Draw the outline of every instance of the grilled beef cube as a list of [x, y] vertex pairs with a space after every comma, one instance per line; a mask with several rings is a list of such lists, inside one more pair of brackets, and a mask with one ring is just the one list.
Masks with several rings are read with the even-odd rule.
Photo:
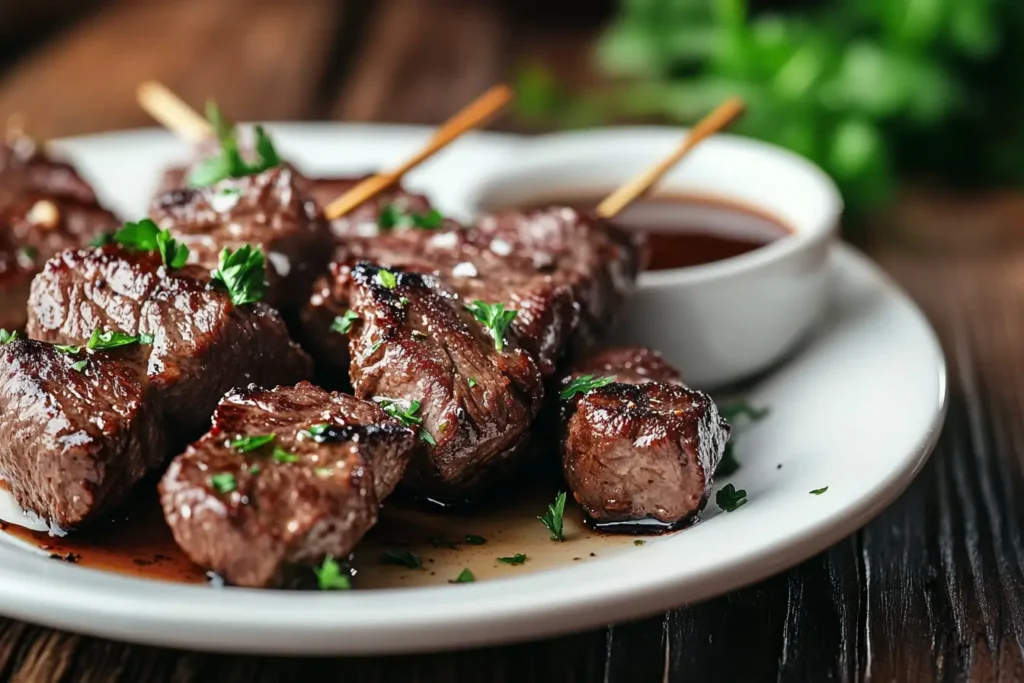
[[145, 333], [155, 338], [148, 366], [150, 381], [161, 391], [166, 418], [175, 435], [186, 441], [204, 431], [219, 399], [230, 389], [255, 383], [267, 386], [303, 380], [311, 375], [311, 360], [290, 338], [279, 314], [264, 303], [235, 306], [221, 284], [211, 281], [208, 269], [198, 266], [167, 269], [156, 252], [136, 253], [118, 246], [65, 252], [50, 260], [32, 283], [27, 331], [31, 337], [61, 344], [84, 344], [96, 328], [134, 335]]
[[26, 137], [19, 137], [5, 144], [0, 143], [0, 211], [29, 193], [49, 198], [57, 197], [64, 198], [88, 205], [97, 205], [98, 201], [94, 191], [69, 163], [52, 159], [39, 144]]
[[47, 260], [64, 249], [84, 247], [91, 241], [117, 228], [118, 222], [115, 216], [95, 203], [87, 203], [68, 197], [50, 197], [32, 192], [9, 204], [6, 210], [0, 212], [0, 328], [11, 330], [23, 328], [27, 319], [26, 307], [31, 280]]
[[[427, 215], [433, 207], [425, 196], [409, 192], [400, 186], [381, 193], [340, 218], [328, 222], [334, 239], [343, 242], [354, 237], [369, 237], [394, 228], [401, 228], [401, 225], [389, 225], [381, 226], [380, 217], [382, 212], [393, 212], [393, 216], [400, 221], [413, 214]], [[368, 177], [340, 177], [306, 178], [305, 190], [319, 208], [323, 208]]]
[[513, 333], [507, 334], [500, 352], [492, 335], [466, 309], [465, 304], [436, 277], [386, 270], [361, 262], [347, 273], [351, 309], [357, 316], [350, 331], [351, 379], [356, 397], [378, 401], [409, 424], [417, 427], [426, 447], [414, 459], [403, 483], [418, 493], [445, 502], [459, 502], [470, 498], [523, 458], [530, 427], [540, 407], [543, 393], [540, 375], [531, 357], [516, 344]]
[[[296, 386], [265, 391], [253, 388], [231, 393], [218, 405], [212, 430], [174, 460], [159, 486], [164, 514], [177, 542], [193, 561], [220, 574], [231, 584], [254, 587], [279, 585], [291, 565], [319, 565], [326, 556], [345, 558], [369, 528], [376, 524], [380, 503], [396, 485], [417, 445], [416, 432], [388, 417], [378, 406], [346, 395], [330, 394], [304, 381]], [[273, 434], [274, 440], [247, 451], [239, 440]]]
[[150, 384], [146, 374], [147, 347], [134, 346], [105, 352], [90, 353], [83, 350], [60, 350], [47, 343], [19, 338], [0, 347], [0, 478], [6, 481], [19, 504], [56, 526], [67, 529], [94, 520], [115, 508], [139, 480], [164, 462], [166, 451], [160, 420], [159, 396]]
[[581, 365], [563, 382], [563, 391], [572, 386], [572, 382], [588, 375], [595, 380], [614, 380], [563, 400], [563, 471], [571, 492], [592, 521], [609, 530], [635, 530], [637, 521], [673, 528], [691, 521], [705, 506], [731, 429], [707, 394], [681, 386], [678, 375], [657, 352], [640, 348], [617, 348], [600, 353]]
[[225, 248], [235, 250], [246, 244], [259, 246], [267, 258], [268, 303], [286, 312], [305, 303], [314, 280], [325, 270], [330, 254], [330, 236], [326, 225], [312, 201], [302, 192], [295, 173], [286, 167], [278, 167], [257, 175], [225, 180], [206, 188], [180, 189], [163, 195], [154, 201], [150, 214], [152, 219], [190, 249], [190, 261], [212, 270], [217, 268], [221, 251]]

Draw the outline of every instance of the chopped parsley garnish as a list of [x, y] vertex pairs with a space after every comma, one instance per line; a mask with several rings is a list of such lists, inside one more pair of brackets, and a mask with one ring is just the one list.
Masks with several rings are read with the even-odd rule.
[[324, 437], [332, 425], [329, 423], [321, 423], [310, 426], [308, 429], [302, 430], [302, 434], [315, 439]]
[[824, 493], [828, 490], [828, 486], [812, 490], [809, 493], [813, 495], [820, 495]]
[[381, 557], [381, 563], [383, 564], [404, 566], [413, 569], [422, 569], [422, 562], [420, 558], [412, 552], [404, 550], [387, 550]]
[[397, 285], [397, 279], [395, 274], [389, 270], [382, 268], [378, 270], [377, 279], [382, 286], [388, 289], [394, 289]]
[[747, 495], [745, 490], [742, 489], [736, 490], [733, 484], [727, 484], [716, 493], [716, 503], [723, 511], [732, 512], [747, 503]]
[[90, 350], [108, 350], [138, 343], [138, 344], [151, 345], [153, 342], [153, 336], [143, 333], [136, 335], [128, 335], [115, 331], [111, 331], [101, 332], [99, 328], [95, 328], [85, 347]]
[[409, 300], [406, 296], [401, 296], [399, 300], [400, 305], [405, 306], [409, 305]]
[[217, 492], [223, 494], [233, 492], [237, 487], [237, 483], [234, 475], [230, 473], [218, 473], [210, 477], [210, 483]]
[[83, 348], [81, 346], [73, 345], [56, 345], [56, 344], [52, 346], [56, 351], [67, 354], [80, 352]]
[[372, 345], [371, 346], [369, 350], [369, 354], [372, 354], [376, 352], [381, 346], [383, 342], [381, 341], [377, 341], [379, 342], [376, 342]]
[[464, 568], [462, 571], [454, 581], [450, 581], [450, 583], [468, 583], [475, 582], [475, 577], [471, 571], [467, 568]]
[[645, 541], [641, 539], [636, 539], [638, 540], [634, 540], [634, 545], [637, 546], [643, 546], [645, 543]]
[[161, 232], [158, 226], [150, 219], [146, 218], [136, 222], [126, 222], [121, 229], [116, 232], [113, 237], [113, 242], [137, 251], [153, 251], [158, 248], [157, 237]]
[[258, 465], [252, 465], [248, 470], [249, 474], [254, 475], [258, 474], [261, 470], [260, 466]]
[[329, 555], [324, 560], [320, 568], [314, 568], [320, 590], [347, 590], [351, 589], [350, 577], [343, 573], [340, 564]]
[[189, 175], [188, 182], [191, 187], [205, 187], [225, 179], [257, 174], [279, 165], [281, 161], [271, 139], [260, 125], [255, 127], [255, 143], [256, 161], [248, 162], [240, 153], [235, 125], [223, 116], [216, 104], [211, 101], [206, 106], [207, 117], [214, 129], [220, 145], [219, 151], [197, 164]]
[[387, 205], [381, 209], [378, 219], [378, 224], [381, 229], [388, 230], [398, 227], [414, 227], [427, 230], [433, 230], [439, 228], [443, 223], [443, 217], [435, 208], [425, 213], [407, 212], [397, 205], [393, 203]]
[[[417, 400], [408, 401], [403, 399], [395, 399], [377, 396], [372, 399], [381, 406], [387, 415], [398, 420], [406, 426], [415, 427], [422, 425], [422, 418], [416, 415], [421, 406], [421, 402]], [[436, 441], [432, 435], [424, 429], [419, 428], [419, 439], [431, 445], [436, 445]]]
[[264, 255], [258, 247], [244, 245], [234, 251], [224, 248], [220, 254], [218, 268], [213, 274], [213, 278], [223, 283], [227, 289], [233, 304], [239, 306], [260, 301], [266, 292], [267, 284], [265, 280], [265, 262]]
[[172, 238], [168, 230], [162, 230], [157, 236], [157, 248], [166, 267], [171, 269], [180, 268], [186, 264], [189, 254], [189, 248]]
[[229, 443], [229, 447], [234, 449], [242, 453], [248, 453], [259, 449], [275, 440], [276, 434], [265, 434], [263, 435], [256, 435], [245, 437], [234, 440]]
[[566, 492], [559, 492], [556, 497], [554, 504], [549, 504], [545, 514], [539, 518], [545, 526], [550, 531], [550, 540], [555, 541], [565, 541], [563, 526], [564, 509], [566, 502]]
[[16, 330], [9, 332], [5, 329], [0, 329], [0, 345], [5, 345], [15, 340], [18, 336], [18, 331]]
[[500, 352], [504, 350], [504, 336], [509, 326], [518, 313], [514, 310], [506, 310], [503, 303], [489, 304], [479, 300], [475, 301], [466, 307], [474, 316], [477, 320], [481, 322], [490, 333], [494, 341], [496, 350]]
[[560, 393], [561, 400], [566, 400], [570, 399], [577, 394], [585, 394], [594, 389], [606, 386], [614, 381], [614, 377], [609, 376], [607, 377], [596, 378], [592, 375], [583, 375], [576, 378], [564, 389]]
[[344, 314], [335, 318], [330, 327], [330, 330], [342, 334], [348, 334], [354, 321], [359, 320], [359, 316], [351, 310], [346, 310]]
[[279, 446], [275, 446], [272, 456], [275, 462], [282, 463], [294, 463], [299, 461], [300, 457], [283, 449]]
[[519, 565], [524, 564], [527, 559], [527, 555], [519, 553], [511, 557], [499, 557], [496, 559], [500, 562], [512, 565]]
[[88, 242], [88, 246], [93, 247], [103, 247], [113, 243], [114, 241], [114, 234], [109, 232], [103, 232], [94, 237]]
[[437, 446], [436, 441], [432, 435], [426, 430], [421, 428], [418, 435], [420, 440], [432, 446]]
[[476, 545], [482, 545], [487, 542], [485, 538], [481, 536], [477, 535], [466, 535], [464, 540], [467, 544]]
[[467, 382], [469, 387], [471, 388], [477, 386], [478, 383], [476, 379], [472, 377], [469, 377]]
[[87, 367], [89, 360], [87, 359], [82, 359], [72, 364], [71, 367], [74, 371], [81, 372]]

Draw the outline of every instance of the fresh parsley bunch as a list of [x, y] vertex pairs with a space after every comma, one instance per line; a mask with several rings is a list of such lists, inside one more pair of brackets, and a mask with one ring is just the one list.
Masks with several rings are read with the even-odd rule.
[[281, 164], [281, 160], [271, 139], [262, 126], [255, 126], [255, 160], [250, 162], [243, 157], [239, 148], [236, 125], [224, 116], [216, 104], [211, 100], [206, 107], [207, 118], [214, 129], [220, 146], [219, 151], [198, 163], [189, 174], [188, 180], [190, 187], [206, 187], [228, 178], [237, 178], [260, 173]]

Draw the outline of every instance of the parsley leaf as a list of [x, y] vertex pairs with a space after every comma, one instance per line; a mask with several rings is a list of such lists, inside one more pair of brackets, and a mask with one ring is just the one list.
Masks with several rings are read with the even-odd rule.
[[512, 565], [519, 565], [524, 564], [528, 555], [519, 553], [511, 557], [499, 557], [496, 559], [500, 562]]
[[82, 372], [88, 364], [89, 360], [87, 359], [82, 359], [72, 364], [71, 367], [74, 370], [78, 372]]
[[384, 230], [390, 230], [399, 227], [414, 227], [427, 230], [433, 230], [439, 228], [443, 223], [443, 216], [435, 208], [425, 213], [408, 212], [393, 202], [381, 208], [378, 218], [378, 226]]
[[233, 492], [237, 487], [237, 483], [234, 475], [230, 473], [218, 473], [209, 478], [210, 483], [217, 492], [223, 494]]
[[90, 350], [108, 350], [138, 343], [149, 345], [153, 343], [153, 336], [143, 333], [136, 335], [127, 335], [120, 332], [112, 331], [101, 332], [99, 328], [95, 328], [85, 347]]
[[549, 504], [546, 513], [539, 518], [550, 532], [550, 540], [555, 541], [565, 541], [563, 525], [564, 510], [566, 502], [566, 492], [559, 492], [556, 497], [554, 504]]
[[377, 279], [382, 286], [388, 289], [394, 289], [397, 285], [397, 279], [395, 274], [389, 270], [381, 268], [377, 274]]
[[637, 546], [642, 546], [645, 544], [645, 540], [641, 539], [636, 539], [638, 540], [634, 540], [634, 545]]
[[276, 438], [276, 434], [266, 434], [262, 435], [255, 435], [246, 437], [242, 437], [232, 441], [227, 445], [241, 453], [247, 453], [257, 450], [270, 443]]
[[461, 583], [468, 583], [475, 582], [475, 577], [471, 571], [465, 567], [455, 580], [449, 582], [454, 584]]
[[277, 463], [294, 463], [299, 461], [300, 457], [283, 449], [279, 446], [275, 446], [272, 457]]
[[257, 174], [279, 165], [281, 160], [271, 139], [262, 126], [255, 126], [255, 144], [256, 160], [250, 163], [243, 158], [239, 149], [236, 126], [224, 116], [215, 103], [211, 101], [206, 106], [207, 117], [214, 129], [220, 145], [219, 151], [203, 160], [194, 167], [189, 175], [188, 182], [191, 187], [205, 187], [225, 179]]
[[166, 267], [171, 269], [180, 268], [186, 264], [190, 251], [188, 247], [172, 238], [168, 230], [163, 230], [158, 233], [156, 240], [157, 242], [157, 248]]
[[302, 434], [310, 438], [316, 439], [325, 437], [332, 425], [329, 423], [319, 423], [309, 427], [308, 429], [302, 430]]
[[150, 219], [146, 218], [136, 222], [126, 222], [121, 229], [114, 234], [113, 241], [118, 244], [139, 251], [155, 251], [158, 247], [157, 237], [161, 232], [158, 226]]
[[727, 484], [716, 493], [716, 503], [723, 511], [732, 512], [747, 503], [747, 495], [745, 490], [742, 489], [736, 490], [733, 484]]
[[465, 543], [473, 545], [482, 545], [486, 543], [486, 539], [484, 537], [477, 535], [465, 535]]
[[81, 346], [73, 345], [58, 345], [56, 344], [52, 346], [56, 351], [67, 354], [80, 352], [82, 348]]
[[88, 242], [88, 246], [93, 247], [104, 247], [114, 242], [114, 234], [109, 232], [104, 232], [95, 236]]
[[560, 393], [560, 400], [567, 400], [578, 394], [585, 394], [592, 390], [606, 386], [614, 381], [614, 377], [609, 376], [595, 379], [593, 375], [583, 375], [576, 378], [564, 389]]
[[467, 382], [469, 387], [471, 388], [477, 386], [478, 383], [476, 379], [472, 377], [469, 377]]
[[813, 495], [820, 495], [824, 493], [828, 490], [828, 486], [812, 490], [809, 493]]
[[[372, 399], [378, 403], [387, 415], [398, 420], [406, 426], [413, 427], [421, 425], [423, 421], [421, 417], [416, 415], [421, 406], [421, 402], [417, 400], [408, 401], [403, 399], [395, 399], [377, 396]], [[424, 429], [419, 428], [419, 439], [432, 446], [436, 446], [436, 441], [432, 435]]]
[[412, 552], [404, 550], [387, 550], [381, 557], [381, 563], [383, 564], [404, 566], [413, 569], [422, 569], [422, 562], [420, 558]]
[[351, 310], [346, 310], [344, 314], [335, 318], [330, 327], [330, 330], [342, 334], [348, 334], [354, 321], [359, 320], [359, 316]]
[[506, 310], [502, 303], [488, 304], [480, 300], [476, 300], [466, 307], [474, 316], [477, 320], [481, 322], [490, 333], [495, 343], [495, 349], [500, 352], [504, 350], [504, 336], [510, 324], [517, 315], [517, 310]]
[[219, 267], [213, 274], [213, 278], [223, 283], [227, 289], [233, 304], [239, 306], [260, 301], [266, 292], [267, 284], [265, 280], [265, 261], [261, 249], [248, 245], [244, 245], [234, 251], [224, 248], [219, 256]]
[[327, 556], [320, 567], [313, 570], [316, 575], [319, 589], [322, 590], [347, 590], [351, 589], [350, 577], [343, 573], [340, 565], [333, 557]]
[[0, 328], [0, 345], [5, 345], [13, 341], [18, 338], [18, 331], [16, 330], [9, 332], [5, 329]]

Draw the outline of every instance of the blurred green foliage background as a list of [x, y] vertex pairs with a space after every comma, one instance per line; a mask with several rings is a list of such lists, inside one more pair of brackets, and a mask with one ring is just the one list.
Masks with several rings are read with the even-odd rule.
[[526, 120], [570, 127], [629, 120], [692, 123], [731, 94], [745, 98], [749, 108], [737, 131], [791, 148], [820, 164], [838, 181], [852, 211], [868, 210], [890, 199], [900, 178], [962, 186], [1012, 185], [1024, 180], [1024, 0], [847, 0], [752, 7], [748, 0], [625, 0], [593, 56], [610, 85], [589, 92], [568, 93], [542, 68], [528, 65], [519, 76], [520, 112]]

